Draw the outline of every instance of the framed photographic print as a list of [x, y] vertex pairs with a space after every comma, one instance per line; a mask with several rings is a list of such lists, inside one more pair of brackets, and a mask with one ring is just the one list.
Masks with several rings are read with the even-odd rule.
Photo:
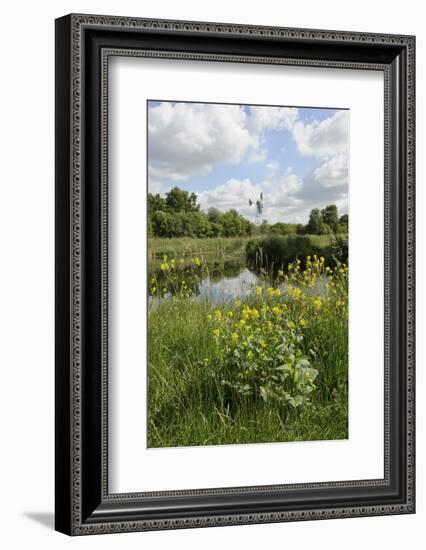
[[56, 530], [72, 535], [414, 513], [414, 306], [415, 38], [405, 36], [72, 14], [56, 20]]

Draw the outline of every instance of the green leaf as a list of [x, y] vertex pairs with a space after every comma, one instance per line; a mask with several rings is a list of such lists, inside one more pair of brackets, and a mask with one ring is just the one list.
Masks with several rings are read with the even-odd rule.
[[260, 388], [260, 394], [262, 398], [266, 403], [268, 398], [268, 393], [266, 389], [262, 386]]

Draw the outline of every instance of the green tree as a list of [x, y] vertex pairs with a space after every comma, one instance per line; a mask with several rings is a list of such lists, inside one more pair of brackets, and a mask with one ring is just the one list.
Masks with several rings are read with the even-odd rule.
[[305, 230], [306, 234], [320, 234], [321, 230], [322, 217], [321, 214], [320, 210], [317, 208], [315, 208], [311, 210], [308, 223]]
[[147, 225], [147, 231], [148, 237], [150, 237], [154, 236], [154, 231], [151, 217], [148, 216]]
[[191, 193], [190, 195], [188, 191], [181, 190], [179, 187], [175, 187], [166, 193], [165, 205], [167, 209], [176, 212], [190, 212], [199, 211], [200, 207], [197, 203], [197, 197], [195, 193]]
[[348, 225], [349, 221], [349, 219], [348, 214], [342, 214], [344, 215], [340, 216], [339, 223], [343, 225]]
[[175, 187], [167, 193], [165, 199], [158, 194], [148, 193], [148, 236], [166, 237], [170, 238], [186, 236], [204, 238], [222, 236], [226, 237], [249, 236], [255, 233], [277, 235], [292, 235], [315, 234], [319, 235], [333, 233], [345, 234], [348, 230], [348, 215], [344, 214], [339, 219], [336, 205], [329, 205], [322, 209], [315, 208], [311, 210], [308, 225], [280, 222], [270, 225], [264, 219], [258, 228], [234, 209], [224, 213], [216, 208], [211, 208], [205, 213], [200, 210], [196, 194]]
[[169, 212], [158, 211], [153, 214], [151, 219], [152, 225], [153, 235], [160, 237], [173, 237], [173, 227], [172, 225], [173, 219]]
[[148, 215], [152, 215], [155, 212], [160, 211], [164, 211], [165, 209], [165, 199], [163, 198], [158, 194], [154, 195], [150, 193], [148, 193], [147, 207], [148, 211]]
[[338, 227], [338, 233], [348, 233], [349, 219], [348, 214], [344, 214], [340, 217]]
[[270, 233], [275, 234], [285, 235], [294, 234], [296, 233], [296, 224], [285, 223], [281, 222], [277, 222], [277, 223], [271, 225], [270, 228]]
[[215, 238], [213, 237], [218, 237], [222, 235], [222, 225], [212, 222], [210, 222], [210, 232], [209, 236]]
[[233, 209], [223, 214], [222, 219], [222, 232], [223, 236], [227, 237], [231, 237], [238, 236], [243, 234], [243, 220], [242, 218], [235, 209]]
[[263, 220], [259, 228], [259, 232], [262, 234], [267, 234], [269, 231], [270, 226], [269, 225], [267, 221], [268, 220]]
[[201, 212], [189, 212], [179, 214], [184, 218], [185, 227], [184, 236], [188, 236], [202, 238], [209, 237], [211, 230], [211, 225], [205, 213]]
[[255, 224], [244, 218], [244, 231], [245, 235], [250, 236], [251, 236], [255, 233], [256, 229], [256, 228]]
[[332, 228], [326, 223], [322, 221], [321, 221], [318, 235], [332, 234], [334, 232]]
[[220, 224], [223, 214], [216, 208], [212, 207], [208, 209], [207, 214], [208, 220], [213, 223]]
[[337, 207], [334, 203], [333, 205], [329, 205], [322, 209], [321, 214], [322, 221], [326, 224], [331, 228], [333, 232], [336, 232], [339, 221], [338, 211]]

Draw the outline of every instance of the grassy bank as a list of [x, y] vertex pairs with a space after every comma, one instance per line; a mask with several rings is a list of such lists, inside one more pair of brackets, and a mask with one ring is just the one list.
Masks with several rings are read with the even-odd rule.
[[237, 256], [244, 256], [247, 243], [253, 238], [234, 237], [236, 238], [216, 238], [206, 239], [185, 237], [183, 238], [175, 238], [171, 239], [163, 238], [150, 238], [148, 242], [148, 248], [149, 258], [154, 260], [161, 258], [165, 255], [169, 257], [190, 257], [195, 256], [216, 259], [233, 259]]
[[[297, 263], [273, 286], [257, 286], [245, 301], [216, 307], [207, 300], [197, 301], [179, 297], [163, 300], [149, 311], [148, 348], [149, 387], [148, 396], [148, 446], [155, 447], [331, 439], [347, 438], [347, 384], [348, 376], [347, 269], [331, 270], [319, 259], [308, 263], [311, 267], [303, 272]], [[325, 291], [318, 295], [318, 283], [325, 284]]]
[[347, 235], [331, 235], [278, 235], [266, 236], [259, 239], [247, 241], [246, 250], [247, 261], [251, 266], [270, 270], [275, 267], [277, 269], [282, 268], [297, 259], [303, 259], [309, 256], [313, 256], [324, 257], [328, 265], [336, 265], [336, 260], [347, 263], [348, 257]]

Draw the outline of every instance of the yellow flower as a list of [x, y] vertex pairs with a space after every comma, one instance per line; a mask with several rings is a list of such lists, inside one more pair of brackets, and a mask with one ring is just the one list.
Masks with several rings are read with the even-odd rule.
[[313, 304], [315, 309], [318, 311], [321, 309], [322, 302], [320, 297], [318, 297], [314, 300]]
[[214, 328], [212, 332], [213, 334], [216, 338], [220, 336], [220, 329], [216, 328], [215, 330]]
[[201, 261], [199, 257], [195, 257], [193, 261], [194, 261], [195, 265], [199, 266], [201, 265]]
[[228, 317], [231, 318], [233, 317], [233, 312], [231, 311], [230, 310], [227, 314]]
[[241, 304], [241, 301], [239, 299], [235, 301], [235, 304], [238, 308]]
[[217, 321], [221, 321], [222, 319], [222, 314], [220, 310], [216, 310], [215, 313], [215, 318]]
[[281, 311], [279, 307], [275, 306], [272, 308], [272, 312], [278, 317], [281, 316]]
[[299, 322], [299, 325], [303, 328], [307, 326], [307, 323], [302, 317]]
[[152, 287], [151, 292], [152, 290], [152, 294], [155, 294], [157, 289], [155, 288], [157, 287]]
[[261, 308], [261, 312], [264, 316], [265, 315], [268, 313], [269, 309], [268, 305], [264, 303]]
[[168, 257], [166, 256], [168, 255], [163, 255], [163, 261], [166, 262], [167, 262]]
[[160, 265], [160, 269], [163, 271], [167, 271], [168, 269], [168, 265], [167, 263], [163, 263]]
[[256, 290], [255, 291], [258, 296], [262, 294], [262, 287], [258, 286], [256, 286]]
[[294, 329], [295, 327], [295, 323], [292, 321], [288, 321], [287, 323], [287, 327], [290, 329]]
[[207, 320], [210, 321], [212, 320], [212, 315], [210, 314], [207, 315]]
[[271, 287], [270, 286], [267, 290], [267, 292], [269, 296], [273, 296], [274, 294], [274, 289]]
[[249, 350], [247, 353], [246, 357], [248, 358], [246, 359], [250, 359], [249, 360], [253, 358], [253, 354], [252, 350]]
[[284, 272], [281, 270], [279, 270], [278, 273], [278, 275], [282, 277], [283, 275], [284, 277]]
[[297, 287], [296, 286], [293, 290], [293, 297], [296, 301], [297, 300], [301, 297], [302, 293], [301, 289]]
[[259, 317], [259, 313], [257, 309], [255, 308], [254, 308], [250, 311], [250, 315], [251, 315], [253, 319], [257, 319]]
[[246, 323], [247, 322], [243, 319], [240, 319], [239, 323], [237, 324], [241, 327], [244, 327]]
[[231, 340], [234, 344], [237, 341], [239, 337], [237, 332], [233, 332], [231, 335]]
[[182, 258], [179, 260], [180, 264], [184, 264], [184, 259]]

